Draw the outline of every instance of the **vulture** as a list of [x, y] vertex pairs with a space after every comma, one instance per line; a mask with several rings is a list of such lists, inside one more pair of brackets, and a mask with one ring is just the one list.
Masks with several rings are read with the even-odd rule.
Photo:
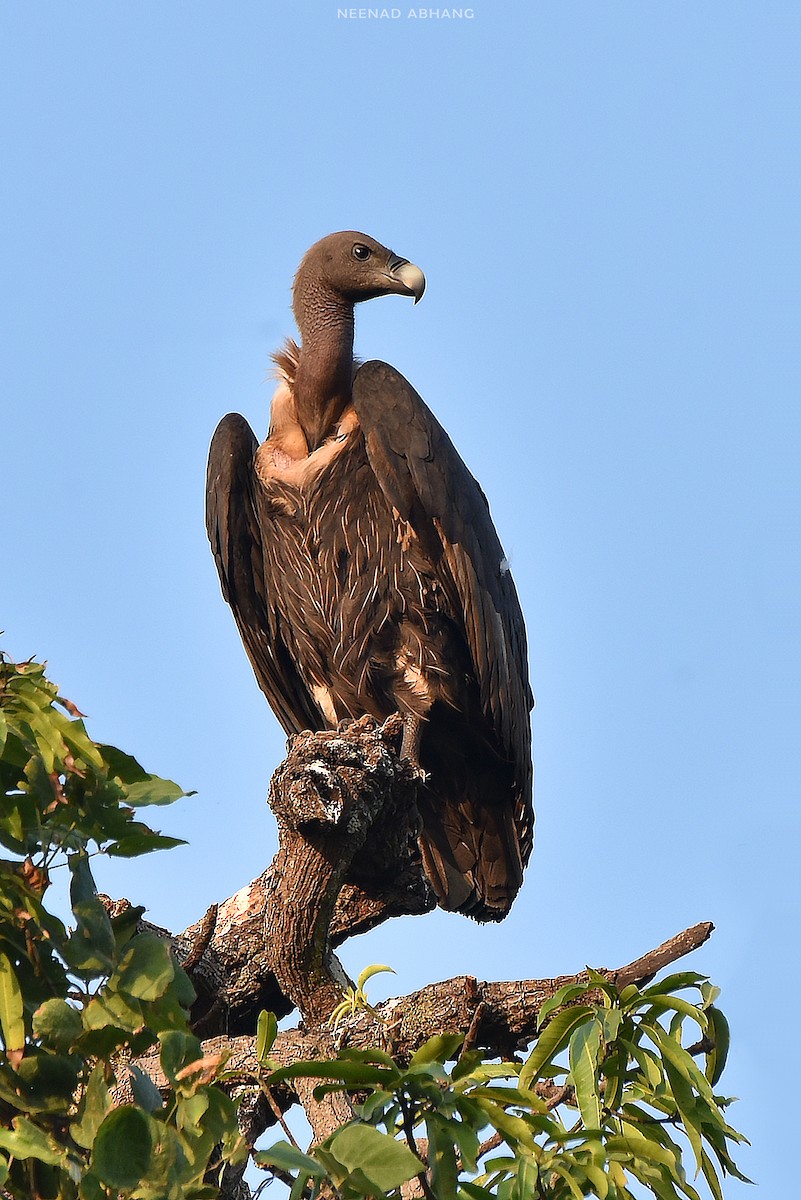
[[401, 295], [420, 300], [426, 284], [422, 270], [363, 233], [348, 231], [325, 236], [306, 253], [294, 279], [293, 304], [301, 345], [290, 339], [274, 356], [278, 380], [266, 440], [260, 445], [243, 416], [229, 413], [219, 424], [211, 444], [207, 483], [207, 529], [225, 597], [234, 616], [258, 683], [286, 733], [337, 728], [339, 722], [369, 714], [380, 722], [398, 711], [404, 716], [401, 752], [417, 770], [422, 863], [441, 907], [487, 922], [505, 918], [520, 887], [533, 836], [530, 691], [524, 623], [513, 580], [483, 492], [432, 412], [404, 376], [383, 361], [354, 361], [354, 305], [382, 295]]

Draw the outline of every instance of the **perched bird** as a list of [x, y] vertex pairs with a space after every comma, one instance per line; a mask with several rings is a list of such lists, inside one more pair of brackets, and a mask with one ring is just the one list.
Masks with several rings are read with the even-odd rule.
[[427, 405], [399, 372], [381, 361], [354, 362], [354, 304], [391, 293], [421, 299], [426, 283], [421, 270], [363, 233], [347, 231], [324, 237], [305, 254], [294, 281], [293, 308], [302, 344], [290, 340], [275, 356], [279, 377], [266, 441], [259, 445], [246, 420], [233, 413], [221, 420], [211, 444], [207, 489], [207, 527], [222, 585], [261, 688], [287, 734], [336, 727], [340, 720], [369, 714], [381, 721], [398, 710], [405, 717], [402, 751], [419, 769], [420, 845], [424, 866], [441, 906], [487, 922], [505, 917], [520, 887], [533, 833], [530, 707], [525, 629], [517, 595], [484, 495]]

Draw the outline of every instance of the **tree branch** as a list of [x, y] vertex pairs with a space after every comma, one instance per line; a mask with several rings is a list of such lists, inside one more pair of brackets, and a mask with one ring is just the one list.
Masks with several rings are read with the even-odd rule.
[[[313, 1099], [314, 1080], [274, 1088], [269, 1104], [262, 1093], [254, 1036], [258, 1012], [265, 1007], [282, 1016], [297, 1007], [305, 1025], [279, 1034], [269, 1054], [272, 1061], [285, 1066], [302, 1059], [330, 1058], [343, 1045], [362, 1048], [379, 1045], [404, 1060], [433, 1034], [451, 1032], [466, 1035], [465, 1045], [510, 1059], [535, 1038], [539, 1009], [566, 983], [587, 981], [586, 970], [570, 976], [502, 982], [478, 982], [471, 976], [458, 976], [356, 1013], [339, 1024], [335, 1043], [326, 1022], [348, 982], [332, 948], [393, 916], [431, 911], [436, 901], [421, 864], [415, 776], [398, 753], [402, 723], [396, 715], [380, 727], [367, 717], [334, 731], [301, 734], [289, 741], [287, 757], [271, 781], [269, 801], [278, 822], [279, 851], [264, 873], [175, 938], [162, 929], [191, 976], [198, 995], [191, 1017], [206, 1055], [226, 1053], [230, 1082], [246, 1092], [247, 1137], [250, 1144], [292, 1104], [301, 1102], [319, 1141], [353, 1116], [347, 1095], [330, 1093], [321, 1104]], [[619, 987], [648, 981], [656, 972], [704, 943], [714, 929], [710, 921], [689, 928], [626, 966], [600, 972]], [[156, 1054], [138, 1061], [159, 1088], [165, 1085]], [[127, 902], [106, 902], [116, 910]]]
[[[407, 995], [389, 999], [375, 1006], [377, 1017], [360, 1011], [340, 1023], [336, 1045], [363, 1049], [381, 1045], [400, 1058], [409, 1058], [427, 1039], [437, 1033], [465, 1033], [473, 1026], [475, 980], [468, 976], [459, 976], [427, 986]], [[541, 1005], [566, 984], [589, 981], [586, 969], [571, 975], [481, 984], [484, 1012], [474, 1043], [488, 1053], [508, 1057], [523, 1049], [537, 1033], [537, 1015]], [[664, 967], [703, 945], [714, 928], [711, 922], [703, 922], [675, 936], [632, 963], [615, 969], [601, 969], [599, 973], [618, 986], [646, 983], [652, 977], [654, 956], [658, 955]], [[284, 1067], [301, 1059], [317, 1059], [330, 1053], [333, 1043], [327, 1031], [312, 1027], [280, 1031], [270, 1052], [271, 1061]], [[203, 1054], [229, 1052], [228, 1070], [253, 1078], [261, 1073], [255, 1054], [255, 1037], [217, 1037], [203, 1042]], [[166, 1083], [158, 1064], [157, 1053], [137, 1061], [159, 1087]], [[286, 1090], [279, 1102], [283, 1111], [298, 1100], [290, 1085], [282, 1085]]]
[[308, 1019], [325, 1019], [339, 1001], [347, 979], [333, 956], [334, 947], [394, 916], [422, 914], [435, 908], [435, 895], [423, 871], [417, 840], [416, 778], [397, 751], [402, 723], [393, 717], [379, 727], [369, 716], [336, 731], [300, 734], [288, 742], [288, 755], [273, 776], [268, 799], [278, 823], [279, 851], [265, 872], [218, 907], [215, 926], [202, 957], [195, 953], [209, 915], [172, 940], [180, 960], [190, 959], [198, 1000], [193, 1010], [193, 1024], [202, 1036], [252, 1031], [258, 1012], [266, 1007], [281, 1017], [297, 1006]]

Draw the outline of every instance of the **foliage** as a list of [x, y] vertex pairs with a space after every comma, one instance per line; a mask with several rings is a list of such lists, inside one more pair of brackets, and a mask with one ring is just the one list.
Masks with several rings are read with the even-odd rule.
[[[176, 784], [148, 774], [131, 756], [90, 740], [79, 712], [47, 679], [41, 663], [13, 663], [0, 652], [0, 843], [15, 857], [0, 860], [0, 1028], [4, 1048], [0, 1055], [0, 1185], [4, 1195], [16, 1198], [186, 1200], [219, 1194], [206, 1180], [209, 1161], [218, 1142], [226, 1159], [241, 1153], [233, 1103], [214, 1083], [223, 1062], [203, 1059], [199, 1041], [189, 1032], [187, 1013], [195, 992], [164, 940], [136, 929], [142, 908], [111, 916], [98, 897], [89, 862], [94, 853], [129, 857], [178, 844], [137, 819], [138, 807], [171, 803], [184, 794]], [[43, 904], [52, 877], [61, 870], [68, 879], [73, 926], [68, 926]], [[145, 1072], [125, 1061], [157, 1048], [170, 1091], [160, 1093]]]
[[366, 982], [375, 975], [381, 973], [395, 973], [393, 968], [379, 964], [374, 964], [364, 968], [359, 975], [355, 987], [351, 983], [345, 992], [343, 1000], [330, 1015], [328, 1025], [336, 1029], [341, 1020], [356, 1013], [360, 1009], [366, 1010], [377, 1017], [376, 1011], [368, 1001], [365, 989]]
[[[259, 1163], [292, 1180], [292, 1198], [318, 1195], [323, 1183], [344, 1200], [360, 1197], [400, 1197], [400, 1186], [418, 1174], [423, 1194], [436, 1200], [570, 1200], [592, 1195], [604, 1200], [626, 1200], [644, 1190], [660, 1200], [698, 1200], [699, 1193], [682, 1165], [687, 1150], [715, 1200], [722, 1200], [721, 1178], [730, 1173], [743, 1180], [729, 1153], [731, 1144], [745, 1140], [724, 1119], [728, 1101], [714, 1090], [724, 1066], [728, 1043], [727, 1023], [715, 1003], [718, 993], [702, 975], [677, 973], [642, 990], [632, 985], [620, 991], [595, 971], [588, 971], [588, 981], [563, 987], [540, 1011], [540, 1033], [525, 1062], [493, 1062], [471, 1049], [458, 1056], [463, 1035], [437, 1035], [403, 1065], [382, 1051], [343, 1050], [334, 1061], [300, 1063], [272, 1072], [267, 1084], [304, 1077], [321, 1079], [315, 1095], [344, 1090], [361, 1095], [356, 1119], [307, 1154], [283, 1141], [256, 1156]], [[422, 1138], [427, 1140], [426, 1166], [418, 1156]], [[695, 992], [694, 1002], [679, 993]]]

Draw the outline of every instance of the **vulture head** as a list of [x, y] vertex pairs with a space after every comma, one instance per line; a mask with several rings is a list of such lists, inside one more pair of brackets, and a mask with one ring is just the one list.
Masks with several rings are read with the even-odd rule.
[[[292, 388], [295, 414], [308, 450], [312, 452], [333, 433], [342, 414], [351, 402], [353, 372], [354, 308], [356, 303], [385, 295], [396, 294], [414, 297], [415, 303], [424, 295], [425, 279], [420, 269], [365, 234], [353, 231], [343, 231], [326, 236], [311, 247], [302, 260], [295, 278], [293, 293], [293, 309], [302, 342], [300, 349], [292, 344], [275, 358]], [[286, 373], [295, 358], [297, 371]], [[275, 403], [271, 428], [276, 426]]]
[[302, 334], [308, 326], [309, 319], [323, 308], [348, 306], [383, 295], [394, 294], [414, 297], [415, 304], [422, 297], [425, 287], [425, 277], [420, 269], [367, 235], [354, 231], [342, 231], [325, 237], [313, 245], [304, 256], [296, 275], [293, 292], [293, 310]]

